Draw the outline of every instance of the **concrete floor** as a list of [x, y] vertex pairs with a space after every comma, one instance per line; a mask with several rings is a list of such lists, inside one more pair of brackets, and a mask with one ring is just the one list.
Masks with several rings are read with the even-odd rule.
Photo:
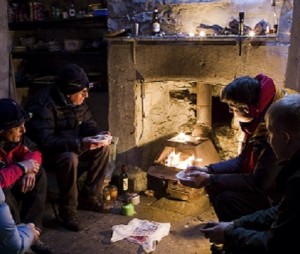
[[74, 254], [78, 253], [93, 254], [103, 253], [108, 254], [139, 254], [146, 253], [140, 245], [130, 242], [125, 239], [112, 243], [110, 241], [112, 234], [112, 226], [122, 224], [126, 224], [134, 218], [159, 222], [170, 222], [171, 226], [169, 234], [158, 243], [155, 249], [154, 253], [161, 254], [171, 253], [200, 254], [206, 254], [210, 253], [210, 244], [198, 230], [201, 225], [207, 221], [215, 219], [215, 215], [211, 207], [205, 194], [203, 193], [196, 198], [186, 201], [173, 200], [169, 198], [165, 197], [159, 199], [140, 194], [141, 203], [135, 207], [136, 214], [131, 217], [121, 215], [121, 211], [122, 201], [117, 201], [112, 213], [99, 213], [84, 211], [78, 211], [85, 227], [83, 231], [79, 232], [71, 232], [59, 226], [55, 219], [53, 211], [49, 203], [46, 208], [43, 233], [41, 237], [42, 241], [49, 245], [55, 254]]

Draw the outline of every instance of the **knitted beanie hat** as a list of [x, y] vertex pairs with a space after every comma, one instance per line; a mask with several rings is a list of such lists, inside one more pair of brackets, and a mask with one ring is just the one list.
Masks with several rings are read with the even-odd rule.
[[59, 87], [62, 92], [67, 95], [70, 95], [78, 92], [84, 89], [85, 88], [89, 88], [89, 81], [86, 72], [79, 66], [75, 64], [69, 64], [69, 65], [65, 67], [62, 71], [60, 75], [59, 82]]

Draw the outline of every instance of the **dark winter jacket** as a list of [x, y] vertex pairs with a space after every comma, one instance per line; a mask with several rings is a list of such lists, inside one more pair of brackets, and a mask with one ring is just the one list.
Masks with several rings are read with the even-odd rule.
[[28, 135], [38, 144], [42, 152], [46, 154], [50, 154], [70, 151], [79, 154], [82, 152], [82, 146], [81, 139], [84, 137], [99, 134], [100, 130], [95, 121], [94, 121], [86, 103], [76, 106], [72, 105], [67, 96], [62, 93], [57, 86], [52, 86], [42, 90], [39, 95], [34, 97], [28, 104], [26, 110], [32, 113], [32, 118], [27, 122], [26, 126]]
[[234, 225], [225, 229], [225, 245], [238, 251], [234, 253], [297, 253], [299, 237], [298, 231], [300, 227], [300, 202], [299, 198], [300, 194], [300, 150], [287, 162], [280, 171], [276, 180], [279, 189], [284, 193], [281, 201], [279, 205], [266, 210], [259, 211], [253, 214], [241, 217], [240, 219], [234, 221]]

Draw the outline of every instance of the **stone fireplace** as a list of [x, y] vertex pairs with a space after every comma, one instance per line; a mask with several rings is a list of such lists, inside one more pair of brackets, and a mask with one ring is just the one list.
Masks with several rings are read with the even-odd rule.
[[[109, 127], [112, 135], [119, 137], [117, 152], [117, 161], [138, 167], [146, 171], [161, 151], [164, 141], [181, 131], [191, 132], [193, 127], [197, 122], [197, 112], [202, 115], [200, 107], [197, 111], [197, 86], [211, 86], [211, 96], [218, 99], [220, 89], [239, 75], [256, 75], [260, 73], [264, 73], [272, 77], [277, 85], [283, 85], [285, 69], [288, 47], [285, 45], [269, 42], [252, 43], [245, 40], [242, 46], [242, 56], [238, 55], [239, 47], [235, 41], [227, 42], [207, 42], [185, 40], [173, 41], [161, 39], [145, 40], [134, 38], [121, 38], [108, 39], [109, 111]], [[211, 106], [212, 118], [220, 117], [225, 114], [222, 107], [214, 111], [215, 106], [213, 102]], [[212, 128], [217, 123], [211, 122]]]
[[[221, 158], [225, 159], [236, 152], [237, 146], [233, 146], [235, 150], [228, 151], [228, 147], [222, 151], [222, 147], [226, 142], [234, 140], [238, 143], [235, 136], [229, 137], [217, 131], [218, 127], [226, 126], [231, 127], [232, 116], [228, 113], [227, 106], [219, 101], [220, 90], [237, 76], [246, 75], [254, 76], [262, 72], [272, 78], [278, 86], [285, 86], [285, 73], [288, 51], [289, 26], [288, 24], [290, 9], [285, 6], [292, 1], [277, 1], [276, 10], [284, 14], [279, 16], [279, 30], [278, 34], [251, 37], [247, 35], [211, 36], [194, 36], [189, 33], [201, 23], [223, 25], [232, 16], [237, 16], [241, 9], [246, 12], [245, 24], [252, 26], [261, 18], [273, 19], [275, 8], [271, 6], [270, 1], [260, 0], [244, 1], [244, 4], [238, 4], [242, 1], [193, 1], [193, 4], [167, 4], [175, 1], [154, 1], [141, 0], [138, 4], [128, 0], [120, 2], [113, 0], [108, 3], [110, 16], [108, 24], [111, 30], [126, 29], [130, 28], [130, 18], [134, 17], [140, 24], [140, 35], [131, 37], [130, 33], [117, 37], [107, 37], [108, 49], [109, 113], [109, 128], [113, 136], [119, 137], [117, 152], [117, 163], [123, 163], [147, 171], [162, 151], [165, 142], [180, 132], [191, 133], [195, 125], [204, 123], [211, 126], [214, 137], [214, 144], [218, 146]], [[158, 5], [161, 12], [161, 22], [165, 35], [157, 37], [149, 35], [149, 26], [154, 5]]]

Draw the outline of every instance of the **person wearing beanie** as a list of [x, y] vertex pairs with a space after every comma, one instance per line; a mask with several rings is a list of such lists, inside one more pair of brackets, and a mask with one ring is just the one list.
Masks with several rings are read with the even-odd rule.
[[[109, 148], [111, 137], [109, 131], [101, 131], [93, 118], [85, 100], [88, 98], [89, 90], [91, 86], [86, 73], [81, 67], [75, 64], [69, 64], [62, 71], [55, 85], [46, 88], [41, 91], [39, 95], [28, 101], [27, 110], [32, 113], [32, 117], [27, 123], [28, 134], [39, 146], [42, 152], [44, 161], [45, 168], [55, 172], [59, 189], [59, 215], [63, 226], [68, 229], [74, 231], [79, 231], [83, 229], [79, 219], [77, 209], [81, 209], [99, 212], [102, 208], [101, 203], [101, 193], [109, 162]], [[87, 173], [86, 179], [83, 187], [79, 191], [78, 186], [78, 179], [85, 170]]]
[[[9, 242], [3, 242], [3, 245], [0, 244], [0, 253], [2, 249], [6, 251], [21, 248], [21, 249], [30, 247], [32, 251], [38, 254], [51, 254], [49, 247], [39, 240], [36, 231], [32, 228], [36, 226], [42, 229], [42, 220], [46, 198], [47, 184], [46, 174], [41, 166], [42, 160], [41, 152], [36, 149], [36, 145], [32, 142], [24, 135], [26, 132], [25, 121], [29, 119], [29, 115], [19, 106], [17, 102], [9, 98], [2, 98], [0, 101], [0, 186], [3, 190], [4, 195], [13, 217], [14, 222], [18, 224], [23, 223], [28, 225], [22, 228], [27, 235], [21, 238], [25, 246], [19, 246], [20, 242], [15, 239], [10, 246], [5, 244]], [[4, 234], [14, 231], [17, 232], [15, 228], [14, 223], [6, 221], [9, 225], [9, 228], [3, 219], [0, 224], [1, 230]], [[1, 206], [1, 210], [6, 214], [6, 208]], [[34, 237], [36, 240], [33, 242]], [[24, 233], [20, 233], [22, 236]]]

